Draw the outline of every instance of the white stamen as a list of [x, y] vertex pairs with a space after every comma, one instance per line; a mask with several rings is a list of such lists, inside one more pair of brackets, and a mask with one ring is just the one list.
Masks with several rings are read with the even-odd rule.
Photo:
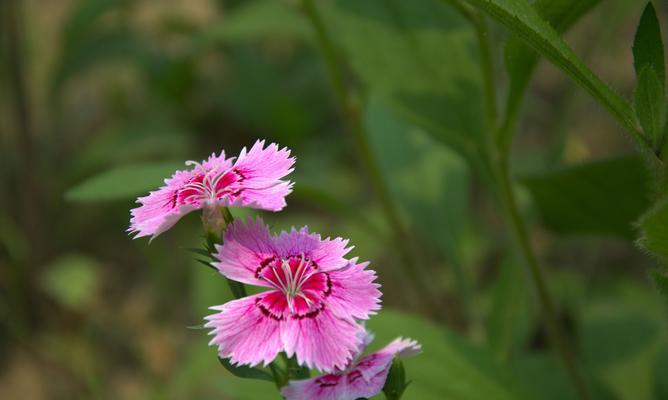
[[271, 267], [274, 278], [270, 282], [285, 295], [290, 312], [294, 312], [296, 298], [302, 298], [309, 307], [314, 303], [302, 290], [303, 285], [316, 271], [311, 271], [307, 272], [308, 264], [303, 253], [302, 253], [298, 264], [294, 271], [291, 266], [289, 260], [281, 260], [280, 268], [282, 273], [282, 277], [278, 271], [278, 267]]

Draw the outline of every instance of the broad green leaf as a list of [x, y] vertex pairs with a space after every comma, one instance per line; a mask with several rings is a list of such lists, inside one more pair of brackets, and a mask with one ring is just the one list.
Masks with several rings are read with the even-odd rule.
[[668, 270], [667, 272], [664, 266], [664, 270], [658, 269], [650, 272], [650, 275], [653, 281], [655, 286], [659, 292], [668, 300]]
[[367, 91], [380, 98], [395, 112], [421, 127], [437, 139], [469, 158], [476, 158], [483, 144], [483, 116], [480, 88], [480, 73], [477, 61], [474, 35], [470, 24], [447, 4], [438, 0], [410, 1], [358, 0], [338, 0], [330, 2], [316, 2], [331, 37], [342, 51], [343, 59], [348, 63]]
[[[50, 88], [52, 96], [56, 94], [66, 80], [90, 66], [114, 60], [126, 59], [138, 53], [139, 41], [134, 32], [130, 30], [121, 18], [113, 19], [121, 16], [113, 12], [123, 10], [132, 2], [125, 0], [80, 0], [73, 7], [63, 25], [63, 29], [60, 40], [61, 51], [51, 76]], [[108, 24], [100, 24], [102, 17], [114, 23]]]
[[[629, 291], [622, 286], [606, 288], [605, 296], [591, 292], [589, 301], [582, 312], [581, 333], [579, 347], [582, 351], [583, 360], [588, 369], [615, 394], [616, 398], [623, 400], [651, 400], [654, 383], [652, 370], [656, 362], [660, 350], [666, 343], [665, 311], [657, 314], [641, 302], [635, 303], [634, 300], [642, 300], [647, 287], [637, 287]], [[656, 303], [656, 296], [651, 297]]]
[[591, 368], [600, 368], [615, 364], [623, 364], [625, 360], [643, 349], [647, 344], [657, 337], [658, 329], [656, 322], [641, 314], [626, 311], [610, 306], [592, 310], [585, 316], [582, 328], [581, 345], [584, 351], [584, 356]]
[[260, 369], [246, 366], [235, 366], [231, 364], [228, 359], [219, 358], [219, 362], [224, 368], [235, 376], [241, 378], [247, 379], [262, 380], [267, 381], [274, 382], [273, 377], [268, 373]]
[[637, 85], [635, 91], [635, 109], [640, 123], [645, 133], [654, 144], [660, 143], [663, 131], [665, 120], [666, 105], [664, 88], [662, 83], [657, 76], [655, 69], [647, 64], [639, 73], [637, 79]]
[[427, 240], [438, 246], [446, 256], [455, 272], [460, 291], [469, 291], [463, 268], [460, 242], [467, 225], [469, 209], [469, 191], [470, 173], [464, 159], [451, 150], [437, 142], [424, 131], [399, 116], [379, 100], [372, 98], [369, 103], [365, 115], [365, 124], [370, 143], [384, 178], [396, 203], [415, 229], [416, 234], [421, 234]]
[[64, 47], [68, 48], [72, 46], [77, 42], [85, 38], [90, 32], [98, 24], [99, 18], [116, 8], [121, 8], [129, 3], [127, 0], [80, 0], [73, 7], [66, 20], [63, 25], [62, 41]]
[[141, 48], [142, 44], [136, 33], [126, 28], [121, 27], [107, 30], [98, 30], [87, 34], [84, 40], [79, 41], [60, 55], [51, 78], [51, 94], [57, 93], [64, 83], [70, 78], [93, 66], [120, 60], [127, 60], [144, 53], [146, 49]]
[[659, 257], [664, 260], [668, 260], [668, 197], [660, 201], [645, 214], [643, 215], [638, 224], [640, 231], [640, 237], [637, 241], [641, 246], [650, 251]]
[[183, 352], [184, 356], [173, 376], [164, 384], [159, 387], [161, 395], [156, 398], [179, 399], [199, 399], [220, 398], [240, 400], [263, 400], [279, 398], [275, 385], [271, 382], [259, 380], [240, 379], [221, 367], [217, 359], [215, 349], [207, 344], [209, 339], [203, 331], [189, 331], [190, 336], [194, 338]]
[[136, 196], [145, 194], [162, 186], [164, 179], [169, 178], [176, 170], [184, 168], [184, 164], [175, 162], [165, 162], [163, 163], [150, 163], [120, 166], [97, 175], [68, 190], [65, 195], [67, 200], [79, 202], [125, 200], [130, 199]]
[[642, 162], [638, 157], [628, 156], [590, 162], [568, 167], [552, 172], [532, 176], [524, 179], [524, 183], [530, 191], [545, 224], [557, 233], [566, 234], [586, 233], [618, 236], [631, 239], [635, 236], [632, 227], [633, 223], [649, 205], [648, 196], [649, 190], [647, 173]]
[[[522, 377], [521, 383], [532, 399], [549, 400], [576, 399], [577, 395], [563, 367], [558, 359], [546, 354], [537, 354], [525, 353], [511, 360], [510, 365], [515, 375]], [[586, 376], [589, 390], [589, 395], [592, 400], [618, 400], [615, 396], [596, 379], [590, 376]]]
[[480, 8], [543, 56], [560, 68], [578, 84], [584, 88], [612, 114], [632, 136], [643, 150], [648, 150], [647, 143], [638, 135], [637, 131], [635, 115], [630, 105], [584, 64], [581, 60], [559, 35], [557, 31], [534, 9], [528, 0], [466, 0], [466, 2]]
[[[505, 51], [506, 65], [510, 79], [506, 103], [506, 115], [510, 121], [518, 111], [535, 67], [539, 59], [539, 55], [516, 36], [511, 36], [508, 40]], [[602, 0], [539, 0], [532, 4], [538, 14], [546, 21], [560, 34], [568, 30], [578, 20]], [[510, 140], [510, 137], [503, 140]]]
[[665, 378], [668, 371], [668, 346], [666, 346], [660, 351], [653, 369], [654, 373], [654, 399], [668, 399], [668, 380]]
[[94, 295], [99, 282], [99, 271], [100, 267], [98, 262], [86, 256], [78, 254], [72, 254], [61, 257], [47, 266], [41, 276], [41, 283], [44, 290], [63, 306], [77, 310], [81, 310], [89, 307]]
[[505, 368], [494, 362], [491, 355], [474, 346], [455, 334], [441, 329], [425, 320], [394, 311], [385, 309], [367, 323], [367, 328], [375, 334], [376, 338], [370, 349], [373, 350], [382, 347], [398, 336], [415, 339], [422, 344], [423, 353], [403, 360], [407, 380], [413, 381], [406, 390], [402, 399], [407, 400], [435, 400], [450, 399], [469, 400], [492, 399], [499, 400], [525, 398], [517, 390], [518, 382]]
[[665, 67], [663, 41], [659, 21], [651, 1], [646, 5], [637, 29], [633, 45], [634, 65], [637, 77], [639, 78], [644, 68], [649, 67], [654, 70], [656, 77], [660, 83], [662, 93], [665, 86]]
[[211, 26], [206, 28], [202, 33], [202, 40], [218, 40], [229, 43], [243, 41], [277, 38], [307, 40], [311, 38], [311, 29], [306, 20], [298, 14], [296, 7], [288, 2], [273, 0], [260, 0], [256, 1], [245, 2], [231, 11], [226, 13], [223, 18]]
[[487, 335], [490, 348], [498, 360], [504, 361], [513, 355], [513, 351], [521, 347], [527, 340], [534, 322], [535, 312], [531, 307], [531, 295], [527, 290], [528, 284], [524, 267], [518, 262], [509, 257], [501, 263], [491, 297], [492, 304], [487, 323]]
[[271, 57], [259, 46], [240, 45], [231, 47], [228, 52], [229, 58], [225, 86], [221, 93], [220, 100], [228, 113], [233, 117], [252, 125], [257, 131], [270, 132], [285, 145], [297, 145], [327, 124], [326, 118], [330, 118], [331, 106], [326, 90], [327, 85], [325, 76], [318, 67], [319, 60], [314, 53], [301, 52], [289, 57]]
[[87, 142], [71, 161], [68, 166], [67, 177], [80, 178], [87, 173], [112, 165], [118, 165], [142, 162], [146, 160], [165, 158], [170, 159], [185, 159], [188, 154], [192, 154], [192, 146], [189, 136], [189, 131], [164, 117], [149, 116], [142, 114], [142, 122], [133, 121], [112, 126], [96, 134], [92, 140]]

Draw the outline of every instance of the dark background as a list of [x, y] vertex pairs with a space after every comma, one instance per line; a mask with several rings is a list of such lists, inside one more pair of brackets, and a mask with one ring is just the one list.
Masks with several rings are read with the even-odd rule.
[[[407, 399], [568, 398], [574, 396], [557, 362], [548, 351], [535, 297], [499, 212], [465, 143], [439, 139], [439, 131], [459, 130], [468, 141], [483, 130], [480, 82], [472, 31], [462, 18], [441, 2], [425, 1], [384, 8], [384, 1], [317, 1], [326, 26], [341, 52], [345, 84], [355, 89], [368, 149], [362, 146], [339, 106], [311, 25], [293, 1], [138, 0], [134, 1], [31, 1], [0, 1], [0, 399], [263, 399], [277, 397], [271, 384], [242, 381], [220, 367], [200, 325], [209, 308], [232, 298], [222, 277], [194, 262], [186, 248], [202, 245], [200, 220], [195, 212], [153, 242], [132, 239], [125, 233], [134, 199], [156, 186], [187, 159], [200, 160], [224, 148], [231, 156], [260, 137], [290, 148], [297, 159], [294, 190], [283, 213], [260, 213], [276, 231], [306, 224], [323, 235], [349, 237], [357, 257], [371, 261], [383, 286], [384, 310], [368, 324], [378, 333], [377, 347], [394, 336], [409, 335], [423, 342], [426, 353], [406, 363], [412, 383]], [[542, 61], [527, 95], [512, 159], [522, 211], [529, 220], [533, 245], [547, 269], [548, 283], [569, 336], [599, 398], [638, 400], [668, 398], [665, 380], [668, 363], [666, 309], [646, 277], [654, 261], [635, 247], [633, 222], [646, 205], [642, 170], [633, 159], [617, 157], [632, 153], [632, 144], [602, 108], [554, 67]], [[644, 2], [611, 0], [595, 7], [565, 38], [587, 64], [628, 98], [634, 85], [631, 43]], [[613, 196], [595, 207], [571, 195], [607, 189], [596, 174], [572, 184], [564, 167], [594, 160], [613, 163], [626, 174], [612, 181]], [[367, 160], [376, 167], [405, 230], [399, 241], [375, 188]], [[498, 87], [507, 84], [503, 63], [504, 29], [491, 25]], [[435, 125], [415, 123], [416, 112], [434, 117]], [[255, 212], [233, 209], [236, 218]]]

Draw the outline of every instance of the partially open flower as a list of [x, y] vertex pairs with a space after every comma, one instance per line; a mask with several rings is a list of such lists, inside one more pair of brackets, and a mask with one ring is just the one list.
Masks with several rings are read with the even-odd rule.
[[135, 234], [135, 238], [146, 236], [154, 238], [174, 225], [181, 217], [194, 210], [201, 209], [215, 210], [221, 207], [237, 206], [279, 211], [286, 205], [285, 198], [292, 190], [292, 183], [281, 179], [291, 172], [295, 159], [290, 157], [290, 152], [287, 148], [279, 149], [278, 145], [272, 143], [265, 148], [264, 141], [257, 141], [248, 152], [245, 147], [237, 159], [225, 157], [224, 151], [217, 156], [213, 154], [201, 163], [190, 161], [185, 164], [193, 167], [189, 170], [176, 171], [171, 178], [164, 180], [166, 185], [137, 200], [141, 205], [131, 211], [131, 223], [128, 231]]
[[367, 337], [353, 360], [345, 369], [329, 374], [305, 380], [290, 381], [288, 385], [283, 388], [282, 393], [287, 400], [352, 400], [360, 398], [370, 398], [381, 392], [385, 384], [394, 356], [403, 358], [418, 354], [421, 350], [421, 345], [414, 340], [398, 338], [379, 351], [360, 357], [366, 346], [373, 339], [367, 332]]
[[223, 246], [218, 246], [216, 267], [227, 278], [247, 284], [269, 288], [263, 293], [236, 300], [211, 308], [220, 312], [206, 318], [214, 336], [210, 344], [218, 346], [220, 358], [229, 358], [232, 364], [245, 365], [269, 364], [282, 350], [290, 357], [295, 356], [300, 365], [327, 371], [344, 368], [361, 344], [363, 327], [356, 321], [366, 319], [380, 308], [380, 293], [374, 271], [365, 269], [368, 263], [358, 263], [356, 258], [350, 260], [343, 258], [350, 249], [344, 239], [322, 239], [319, 235], [310, 233], [306, 227], [272, 236], [261, 220], [244, 222], [237, 221], [227, 228]]

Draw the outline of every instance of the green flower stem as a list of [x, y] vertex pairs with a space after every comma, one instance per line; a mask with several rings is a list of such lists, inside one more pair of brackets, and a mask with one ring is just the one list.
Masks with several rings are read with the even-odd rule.
[[278, 390], [282, 388], [287, 384], [289, 380], [286, 372], [281, 369], [276, 363], [275, 361], [271, 363], [270, 362], [269, 367], [274, 378], [275, 383]]
[[391, 197], [390, 193], [371, 148], [365, 129], [357, 99], [345, 83], [344, 74], [339, 61], [336, 49], [316, 8], [313, 0], [301, 0], [301, 5], [305, 15], [310, 22], [316, 35], [317, 42], [324, 59], [336, 100], [340, 107], [359, 152], [360, 160], [369, 178], [372, 189], [379, 202], [387, 220], [392, 228], [397, 251], [401, 259], [400, 266], [415, 288], [426, 297], [432, 310], [437, 313], [442, 313], [440, 303], [435, 297], [430, 287], [421, 276], [415, 262], [416, 258], [410, 245], [409, 236], [400, 217], [399, 212]]
[[494, 186], [515, 241], [527, 265], [540, 302], [550, 342], [561, 358], [568, 375], [581, 399], [588, 399], [587, 389], [557, 317], [554, 304], [547, 288], [543, 271], [532, 248], [527, 227], [519, 211], [508, 166], [508, 161], [515, 124], [520, 110], [516, 107], [507, 107], [501, 127], [496, 128], [497, 121], [496, 94], [494, 80], [494, 66], [486, 20], [479, 10], [472, 11], [457, 0], [447, 0], [473, 24], [478, 39], [488, 132], [493, 133], [489, 138], [488, 157], [494, 179]]
[[[216, 252], [215, 245], [223, 243], [224, 230], [235, 220], [227, 207], [222, 207], [217, 210], [223, 218], [225, 225], [222, 232], [217, 230], [210, 230], [211, 225], [216, 226], [218, 224], [210, 224], [204, 221], [204, 225], [206, 230], [206, 250], [211, 260], [215, 260], [215, 254]], [[245, 285], [242, 283], [225, 278], [235, 299], [243, 298], [247, 296]]]
[[537, 293], [550, 342], [554, 349], [560, 356], [567, 373], [580, 399], [585, 400], [589, 398], [586, 386], [562, 328], [558, 320], [553, 301], [548, 290], [542, 268], [532, 248], [527, 227], [520, 214], [506, 162], [502, 161], [497, 164], [498, 188], [502, 204], [515, 241], [529, 270], [532, 281]]

